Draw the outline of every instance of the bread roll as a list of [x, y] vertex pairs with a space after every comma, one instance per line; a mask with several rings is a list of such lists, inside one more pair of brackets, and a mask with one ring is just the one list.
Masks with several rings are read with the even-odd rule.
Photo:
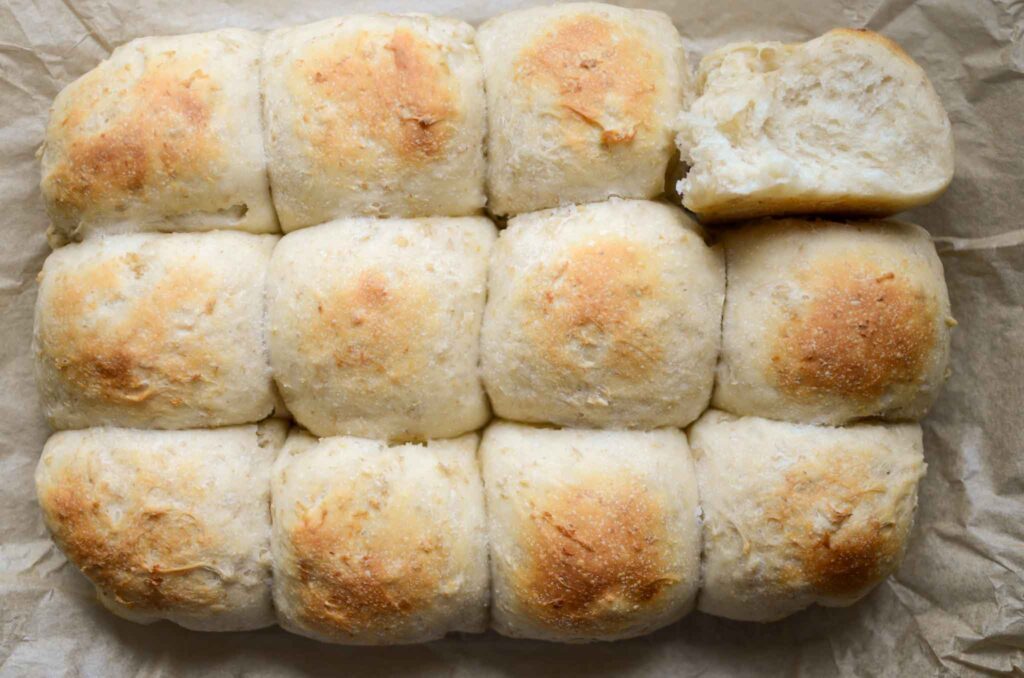
[[481, 64], [473, 45], [474, 29], [463, 21], [420, 15], [355, 15], [273, 32], [267, 39], [262, 69], [267, 142], [274, 202], [285, 232], [338, 218], [368, 215], [401, 217], [462, 216], [480, 212], [485, 202], [483, 141], [486, 121]]
[[697, 605], [701, 611], [737, 620], [774, 621], [816, 603], [827, 606], [847, 606], [861, 598], [899, 566], [913, 521], [919, 479], [924, 475], [921, 427], [915, 424], [883, 425], [858, 424], [844, 429], [779, 422], [753, 417], [739, 418], [711, 409], [691, 428], [690, 438], [696, 460], [704, 520], [704, 581]]
[[942, 265], [926, 231], [915, 225], [893, 221], [842, 223], [822, 221], [782, 220], [762, 223], [725, 234], [728, 280], [723, 327], [723, 342], [713, 402], [715, 407], [737, 414], [812, 423], [839, 424], [874, 415], [892, 420], [915, 420], [922, 417], [936, 397], [946, 376], [952, 320]]
[[678, 187], [685, 206], [708, 222], [775, 215], [824, 213], [883, 216], [928, 203], [942, 193], [953, 177], [954, 151], [950, 120], [924, 71], [895, 43], [869, 30], [836, 29], [806, 43], [789, 45], [774, 42], [729, 44], [704, 58], [698, 72], [699, 98], [680, 119], [679, 147], [682, 161], [692, 167]]
[[276, 236], [223, 232], [194, 234], [133, 234], [95, 238], [54, 251], [43, 265], [35, 313], [34, 346], [36, 377], [45, 413], [51, 426], [57, 429], [110, 425], [146, 428], [200, 428], [255, 422], [269, 415], [274, 405], [264, 326], [264, 283]]
[[507, 419], [595, 427], [631, 427], [686, 426], [704, 410], [710, 397], [719, 345], [725, 273], [721, 252], [705, 245], [700, 228], [677, 208], [651, 201], [614, 201], [562, 208], [516, 216], [502, 233], [491, 257], [489, 293], [482, 333], [482, 366], [484, 380], [496, 414]]
[[345, 437], [317, 439], [302, 433], [292, 435], [273, 472], [273, 512], [274, 597], [280, 624], [290, 631], [324, 641], [364, 645], [426, 642], [454, 631], [480, 632], [485, 629], [488, 598], [488, 583], [484, 499], [476, 458], [478, 438], [474, 433], [452, 440], [389, 447], [384, 442]]
[[487, 258], [497, 232], [486, 218], [395, 220], [352, 219], [333, 222], [287, 235], [274, 252], [268, 289], [271, 364], [282, 395], [295, 420], [319, 436], [348, 435], [396, 440], [416, 440], [457, 436], [482, 426], [490, 415], [478, 374], [479, 332], [485, 299]]
[[646, 633], [676, 621], [692, 609], [699, 584], [700, 552], [700, 526], [697, 487], [686, 436], [674, 428], [647, 432], [549, 429], [495, 421], [486, 431], [480, 449], [487, 500], [493, 585], [492, 626], [503, 635], [563, 642], [624, 639]]
[[239, 29], [225, 29], [209, 33], [137, 39], [115, 50], [111, 57], [68, 86], [54, 100], [42, 153], [42, 192], [51, 221], [52, 241], [77, 240], [93, 232], [239, 230], [261, 233], [279, 230], [270, 198], [262, 134], [258, 69], [262, 35]]
[[494, 18], [481, 25], [476, 38], [484, 67], [488, 107], [488, 206], [495, 214], [513, 214], [573, 203], [599, 201], [608, 197], [649, 198], [663, 193], [666, 169], [673, 152], [672, 136], [675, 122], [691, 89], [689, 70], [679, 34], [666, 14], [595, 3], [572, 3], [514, 11]]
[[46, 523], [61, 551], [93, 582], [102, 603], [118, 616], [144, 625], [164, 618], [191, 629], [206, 631], [234, 631], [261, 628], [275, 623], [271, 597], [269, 478], [273, 458], [285, 439], [286, 423], [270, 420], [262, 424], [209, 430], [165, 431], [101, 428], [55, 433], [47, 442], [35, 474], [38, 498]]

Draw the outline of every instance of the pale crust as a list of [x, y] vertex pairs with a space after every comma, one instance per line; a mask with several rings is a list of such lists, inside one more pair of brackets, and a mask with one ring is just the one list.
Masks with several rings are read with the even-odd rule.
[[885, 217], [931, 201], [945, 190], [945, 184], [932, 196], [922, 202], [917, 198], [901, 201], [888, 196], [873, 198], [854, 193], [825, 197], [777, 197], [761, 196], [754, 198], [740, 197], [716, 201], [706, 206], [692, 203], [686, 207], [696, 210], [703, 224], [721, 224], [768, 217], [780, 218], [793, 216], [821, 214], [836, 218], [845, 217], [860, 218]]
[[489, 413], [477, 368], [479, 353], [478, 337], [486, 293], [486, 265], [495, 234], [494, 226], [483, 217], [409, 220], [348, 219], [324, 224], [287, 235], [274, 252], [267, 289], [270, 359], [281, 394], [296, 420], [318, 435], [350, 435], [393, 440], [419, 440], [460, 435], [483, 425]]

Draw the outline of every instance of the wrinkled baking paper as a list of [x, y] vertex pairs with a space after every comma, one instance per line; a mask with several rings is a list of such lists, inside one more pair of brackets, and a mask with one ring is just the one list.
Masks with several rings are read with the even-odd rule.
[[714, 47], [735, 40], [804, 41], [836, 26], [868, 27], [894, 38], [927, 70], [952, 118], [957, 147], [956, 178], [941, 200], [906, 216], [930, 229], [938, 242], [959, 326], [954, 332], [952, 374], [939, 402], [924, 423], [928, 472], [922, 486], [916, 526], [903, 568], [858, 605], [845, 609], [814, 608], [769, 626], [739, 623], [697, 614], [649, 636], [619, 643], [572, 646], [503, 639], [491, 633], [409, 647], [351, 648], [320, 644], [273, 629], [251, 633], [200, 634], [163, 622], [148, 628], [117, 619], [95, 603], [91, 587], [50, 543], [36, 506], [32, 473], [47, 434], [33, 384], [29, 346], [37, 273], [48, 251], [44, 236], [47, 224], [38, 189], [39, 165], [35, 157], [52, 99], [64, 85], [87, 71], [118, 45], [138, 36], [191, 32], [233, 26], [264, 30], [347, 13], [374, 11], [418, 11], [457, 16], [476, 24], [522, 2], [261, 0], [233, 3], [226, 0], [1, 0], [0, 15], [0, 485], [0, 676], [285, 676], [314, 674], [553, 675], [607, 674], [648, 676], [851, 675], [1023, 674], [1024, 661], [1024, 222], [1024, 3], [1008, 0], [821, 0], [749, 1], [645, 0], [633, 4], [671, 13], [693, 60]]

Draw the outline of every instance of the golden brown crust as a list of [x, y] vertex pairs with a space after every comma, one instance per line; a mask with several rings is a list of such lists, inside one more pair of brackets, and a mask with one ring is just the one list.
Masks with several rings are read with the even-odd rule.
[[622, 237], [607, 237], [600, 240], [573, 248], [563, 260], [550, 268], [540, 271], [525, 289], [524, 304], [538, 316], [529, 326], [534, 342], [549, 363], [582, 376], [593, 368], [594, 362], [622, 377], [640, 377], [649, 372], [659, 363], [662, 350], [655, 334], [641, 315], [641, 305], [656, 298], [660, 283], [660, 273], [653, 253]]
[[[101, 591], [126, 608], [142, 611], [207, 609], [223, 601], [225, 593], [218, 580], [203, 576], [202, 570], [213, 567], [203, 561], [203, 555], [214, 551], [219, 540], [193, 513], [170, 506], [158, 507], [139, 496], [125, 499], [129, 508], [115, 525], [108, 508], [112, 498], [87, 475], [66, 470], [39, 495], [39, 501], [55, 539], [65, 553]], [[166, 485], [157, 473], [141, 473], [135, 486], [149, 489]], [[202, 492], [202, 482], [186, 480], [167, 491], [173, 495], [187, 485], [195, 492]]]
[[312, 356], [330, 355], [329, 361], [337, 370], [361, 375], [364, 395], [406, 383], [422, 371], [428, 358], [424, 340], [433, 334], [434, 303], [428, 291], [412, 282], [392, 280], [380, 270], [367, 267], [352, 284], [335, 291], [318, 292], [316, 314], [303, 327], [303, 350]]
[[[183, 347], [173, 322], [177, 315], [211, 314], [218, 303], [213, 272], [198, 270], [194, 264], [169, 268], [143, 295], [125, 293], [130, 280], [144, 276], [148, 263], [136, 253], [128, 254], [59, 273], [53, 283], [53, 291], [47, 301], [47, 316], [53, 320], [41, 326], [39, 344], [43, 357], [57, 368], [63, 379], [90, 400], [130, 407], [142, 405], [154, 399], [166, 399], [169, 405], [180, 405], [180, 396], [174, 394], [175, 387], [191, 388], [198, 382], [212, 383], [216, 365], [207, 348], [192, 342]], [[81, 320], [95, 315], [99, 307], [108, 305], [126, 305], [128, 310], [116, 320], [82, 326]]]
[[[302, 622], [329, 635], [341, 632], [351, 635], [394, 628], [412, 615], [429, 607], [441, 588], [441, 574], [450, 556], [440, 535], [410, 527], [419, 524], [410, 512], [406, 516], [399, 497], [370, 498], [364, 507], [352, 489], [338, 489], [315, 508], [303, 510], [289, 535], [291, 546], [296, 555], [298, 587], [298, 613]], [[382, 511], [389, 513], [384, 523], [378, 514]], [[385, 523], [384, 529], [373, 525]]]
[[[394, 158], [403, 165], [419, 166], [443, 156], [457, 128], [460, 118], [457, 83], [444, 61], [441, 46], [422, 39], [408, 29], [397, 28], [383, 47], [376, 44], [380, 36], [363, 32], [354, 37], [345, 35], [294, 64], [293, 90], [309, 112], [295, 124], [300, 138], [307, 138], [312, 152], [320, 166], [336, 165], [340, 159], [347, 161], [363, 158], [369, 153]], [[370, 164], [366, 169], [386, 173], [388, 167]], [[387, 146], [386, 154], [376, 150], [378, 144]]]
[[709, 207], [694, 206], [684, 199], [687, 208], [697, 213], [702, 223], [714, 224], [767, 217], [807, 216], [812, 215], [837, 218], [850, 217], [886, 217], [920, 201], [914, 200], [906, 202], [884, 197], [874, 199], [862, 196], [843, 195], [825, 199], [816, 199], [799, 196], [793, 197], [762, 197], [742, 196], [718, 202]]
[[789, 313], [780, 325], [771, 356], [768, 375], [787, 396], [806, 399], [824, 395], [871, 401], [878, 398], [894, 385], [917, 383], [926, 378], [928, 363], [933, 351], [937, 309], [934, 300], [904, 278], [902, 273], [865, 263], [855, 263], [842, 258], [829, 261], [820, 261], [811, 269], [799, 272], [796, 276], [810, 297], [800, 308]]
[[886, 576], [899, 556], [902, 540], [895, 528], [895, 516], [876, 512], [866, 519], [853, 517], [859, 503], [886, 494], [887, 488], [882, 479], [876, 479], [864, 461], [852, 459], [847, 455], [835, 456], [823, 454], [817, 463], [808, 462], [786, 473], [784, 485], [765, 501], [765, 519], [768, 523], [783, 526], [785, 541], [795, 549], [796, 564], [786, 567], [783, 577], [793, 583], [807, 582], [820, 594], [840, 596], [858, 596]]
[[553, 627], [582, 631], [611, 632], [635, 619], [637, 608], [655, 605], [662, 592], [678, 582], [678, 577], [669, 572], [667, 535], [664, 523], [664, 507], [645, 485], [632, 478], [602, 479], [558, 488], [530, 504], [527, 523], [522, 526], [528, 559], [522, 568], [512, 573], [512, 582], [524, 603], [541, 622]]
[[539, 83], [557, 94], [560, 114], [565, 125], [569, 143], [585, 143], [590, 137], [590, 130], [595, 127], [601, 130], [600, 140], [603, 146], [608, 147], [631, 143], [637, 136], [651, 133], [655, 105], [659, 95], [658, 84], [665, 68], [657, 52], [649, 48], [642, 34], [634, 29], [615, 24], [599, 16], [586, 14], [562, 19], [522, 53], [517, 62], [516, 78], [531, 85]]
[[[43, 189], [59, 209], [74, 211], [117, 208], [148, 189], [184, 179], [199, 180], [210, 173], [210, 166], [221, 158], [222, 151], [209, 125], [219, 87], [204, 70], [200, 58], [183, 59], [172, 51], [147, 63], [145, 71], [117, 100], [124, 106], [116, 107], [102, 100], [110, 96], [108, 72], [97, 71], [87, 76], [76, 89], [72, 102], [51, 125], [51, 132], [66, 144], [55, 166], [43, 179]], [[93, 121], [99, 107], [106, 115], [104, 124], [98, 125]]]

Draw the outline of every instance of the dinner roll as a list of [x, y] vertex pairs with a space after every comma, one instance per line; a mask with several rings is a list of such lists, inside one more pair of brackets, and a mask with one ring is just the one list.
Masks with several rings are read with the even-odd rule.
[[96, 587], [100, 601], [116, 615], [144, 625], [164, 618], [191, 629], [206, 631], [248, 630], [272, 625], [269, 488], [270, 467], [285, 438], [286, 424], [275, 419], [261, 424], [209, 430], [165, 431], [105, 428], [58, 432], [47, 441], [36, 472], [37, 493], [44, 519], [57, 545]]
[[274, 598], [280, 624], [290, 631], [323, 641], [367, 645], [415, 643], [437, 639], [452, 631], [480, 632], [485, 629], [488, 600], [488, 582], [484, 498], [476, 457], [478, 438], [474, 433], [452, 440], [389, 447], [384, 442], [348, 437], [316, 439], [304, 433], [293, 434], [275, 466], [272, 483], [273, 510]]
[[262, 134], [258, 66], [262, 35], [239, 29], [227, 29], [202, 34], [139, 38], [115, 50], [111, 57], [65, 88], [54, 101], [42, 151], [42, 192], [52, 224], [51, 241], [78, 240], [92, 232], [234, 230], [274, 233], [278, 228], [269, 192]]
[[676, 429], [636, 432], [539, 428], [496, 421], [485, 431], [481, 452], [488, 511], [493, 599], [492, 626], [503, 635], [563, 642], [624, 639], [646, 633], [676, 621], [692, 609], [699, 584], [701, 539], [697, 486], [686, 437]]
[[701, 611], [738, 620], [771, 622], [816, 603], [827, 606], [851, 605], [899, 567], [913, 520], [919, 479], [924, 476], [922, 433], [918, 424], [862, 424], [841, 428], [784, 423], [753, 417], [739, 418], [711, 409], [691, 428], [690, 437], [695, 456], [704, 520], [704, 581], [697, 606]]
[[933, 201], [947, 187], [953, 177], [954, 151], [950, 120], [924, 71], [894, 42], [868, 30], [837, 29], [804, 44], [744, 43], [725, 46], [704, 58], [698, 72], [699, 99], [680, 118], [680, 132], [677, 139], [683, 162], [692, 167], [678, 187], [685, 205], [707, 222], [776, 215], [816, 213], [886, 215]]
[[402, 217], [467, 215], [480, 212], [485, 202], [483, 141], [486, 121], [481, 63], [473, 46], [474, 28], [459, 20], [419, 15], [353, 15], [274, 32], [267, 38], [262, 67], [266, 141], [274, 202], [285, 232], [337, 218], [368, 215]]
[[479, 332], [485, 299], [487, 258], [496, 233], [493, 224], [481, 217], [408, 220], [346, 219], [286, 235], [274, 252], [268, 288], [270, 360], [282, 395], [295, 420], [319, 436], [346, 435], [399, 440], [453, 437], [481, 427], [490, 415], [478, 374]]
[[53, 429], [80, 428], [105, 424], [144, 428], [197, 428], [255, 422], [271, 414], [274, 404], [264, 325], [264, 282], [276, 236], [221, 232], [194, 234], [131, 234], [98, 238], [61, 248], [50, 255], [43, 265], [35, 313], [34, 344], [36, 376], [45, 414]]
[[679, 34], [666, 14], [595, 3], [572, 3], [514, 11], [494, 18], [481, 25], [476, 38], [485, 71], [488, 111], [488, 193], [490, 210], [497, 214], [512, 214], [572, 203], [599, 201], [607, 197], [648, 198], [663, 193], [666, 169], [673, 152], [672, 136], [675, 122], [691, 89], [689, 69]]
[[734, 413], [810, 423], [841, 424], [859, 418], [877, 416], [892, 420], [921, 419], [936, 397], [946, 376], [952, 320], [942, 265], [927, 233], [918, 226], [890, 220], [844, 224], [824, 221], [782, 220], [762, 223], [724, 234], [729, 280], [724, 315], [722, 349], [713, 401], [715, 407]]
[[710, 397], [719, 345], [725, 274], [722, 253], [705, 245], [700, 228], [676, 207], [655, 202], [613, 200], [609, 202], [567, 207], [515, 216], [501, 235], [491, 257], [489, 295], [482, 332], [482, 374], [496, 414], [507, 419], [596, 427], [686, 426], [704, 410]]

